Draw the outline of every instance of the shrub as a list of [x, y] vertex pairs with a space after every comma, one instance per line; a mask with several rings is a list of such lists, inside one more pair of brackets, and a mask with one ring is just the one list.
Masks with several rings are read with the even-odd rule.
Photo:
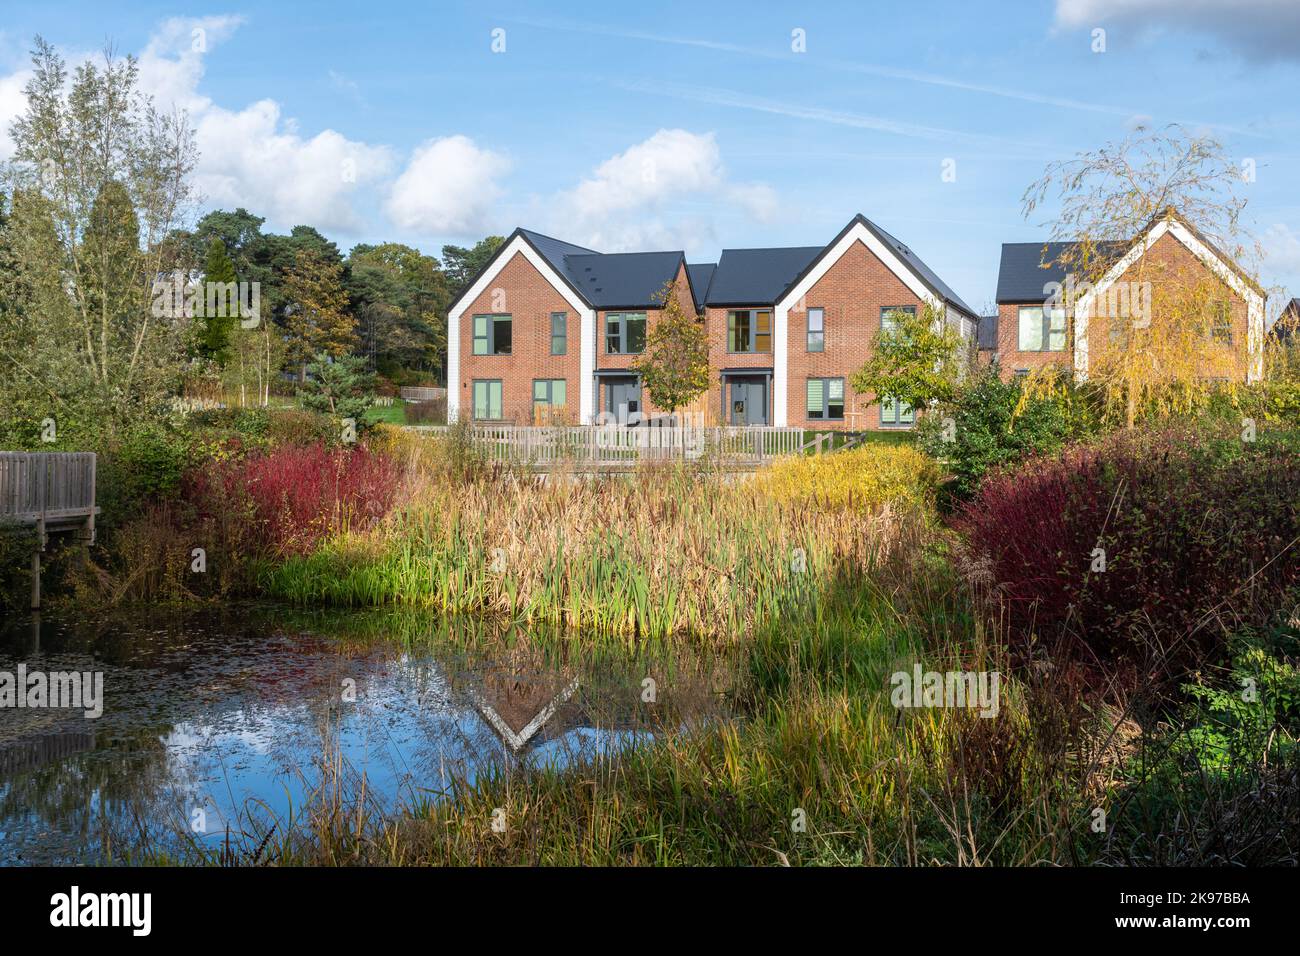
[[[939, 502], [947, 509], [970, 499], [987, 473], [995, 469], [1018, 463], [1035, 454], [1053, 453], [1069, 442], [1095, 433], [1100, 423], [1087, 394], [1072, 385], [1065, 376], [1054, 377], [1045, 373], [1030, 380], [1001, 381], [996, 362], [976, 375], [949, 406], [941, 406], [921, 417], [915, 430], [918, 447], [944, 462], [953, 479], [944, 488]], [[952, 418], [952, 441], [946, 440], [944, 419]]]
[[258, 532], [263, 551], [273, 557], [307, 553], [323, 537], [347, 528], [365, 529], [386, 514], [397, 492], [398, 467], [388, 458], [361, 447], [349, 450], [314, 445], [306, 447], [286, 446], [190, 474], [187, 497], [196, 504], [199, 522], [215, 520], [238, 509], [232, 503], [246, 502], [249, 518]]
[[406, 404], [406, 422], [413, 424], [424, 424], [441, 425], [447, 423], [447, 399], [443, 397]]
[[886, 503], [907, 502], [917, 505], [932, 504], [939, 471], [933, 459], [911, 447], [871, 444], [852, 450], [820, 455], [784, 459], [760, 471], [751, 482], [753, 490], [783, 503], [834, 511], [850, 510], [865, 513], [877, 511]]
[[985, 481], [977, 497], [962, 512], [956, 525], [966, 534], [975, 565], [999, 587], [1006, 601], [1012, 638], [1023, 650], [1034, 640], [1065, 639], [1069, 650], [1104, 660], [1125, 659], [1159, 667], [1191, 666], [1222, 655], [1223, 626], [1252, 621], [1269, 611], [1300, 575], [1300, 456], [1284, 444], [1211, 438], [1191, 431], [1151, 434], [1124, 433], [1090, 446], [1074, 446], [1055, 457], [1036, 460], [1014, 473], [1001, 473]]

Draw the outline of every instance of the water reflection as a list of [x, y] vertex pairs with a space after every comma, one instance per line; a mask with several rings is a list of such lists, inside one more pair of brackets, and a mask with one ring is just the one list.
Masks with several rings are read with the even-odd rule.
[[0, 864], [129, 861], [139, 845], [183, 851], [186, 839], [218, 846], [228, 832], [260, 833], [296, 814], [325, 779], [346, 799], [365, 799], [381, 810], [415, 798], [444, 799], [458, 781], [472, 782], [479, 773], [514, 773], [611, 757], [624, 747], [725, 716], [726, 670], [702, 660], [565, 654], [562, 642], [539, 642], [528, 634], [461, 633], [482, 626], [383, 612], [323, 614], [254, 605], [199, 616], [117, 615], [95, 620], [12, 621], [0, 631], [0, 669], [104, 671], [104, 716], [90, 722], [77, 711], [0, 709]]

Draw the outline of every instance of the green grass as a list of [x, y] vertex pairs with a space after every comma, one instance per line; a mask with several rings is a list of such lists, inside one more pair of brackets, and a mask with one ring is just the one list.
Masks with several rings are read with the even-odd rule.
[[406, 425], [406, 419], [405, 402], [395, 398], [393, 404], [389, 406], [373, 406], [367, 409], [365, 417], [367, 422], [374, 423], [384, 423], [396, 425]]
[[[914, 433], [910, 430], [899, 430], [897, 431], [871, 431], [857, 433], [861, 442], [871, 444], [880, 444], [891, 445], [910, 444], [915, 441]], [[817, 435], [829, 433], [831, 436], [829, 449], [824, 446], [823, 450], [833, 450], [844, 447], [849, 441], [850, 433], [835, 431], [822, 432], [816, 429], [805, 429], [803, 435], [803, 442], [807, 443], [816, 439]]]

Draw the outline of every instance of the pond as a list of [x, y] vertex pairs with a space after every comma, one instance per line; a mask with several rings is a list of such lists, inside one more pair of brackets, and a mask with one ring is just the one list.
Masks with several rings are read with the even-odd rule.
[[701, 660], [567, 651], [584, 643], [393, 611], [316, 612], [249, 604], [199, 613], [123, 612], [94, 617], [51, 614], [7, 621], [0, 628], [0, 705], [6, 676], [12, 689], [24, 673], [29, 701], [37, 674], [102, 673], [102, 715], [87, 717], [83, 707], [53, 707], [53, 675], [46, 707], [15, 706], [19, 693], [0, 709], [0, 863], [11, 865], [120, 862], [140, 859], [142, 852], [182, 859], [219, 851], [228, 839], [287, 828], [310, 800], [328, 790], [387, 814], [417, 801], [446, 799], [453, 786], [486, 774], [521, 773], [617, 757], [622, 749], [728, 717], [726, 669]]

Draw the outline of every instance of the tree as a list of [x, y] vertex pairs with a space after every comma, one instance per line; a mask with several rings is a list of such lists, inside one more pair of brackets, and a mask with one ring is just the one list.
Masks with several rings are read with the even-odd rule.
[[450, 294], [453, 298], [467, 288], [475, 276], [488, 262], [505, 240], [502, 236], [489, 236], [478, 242], [472, 249], [446, 244], [442, 249], [443, 270], [446, 274]]
[[[1239, 219], [1246, 200], [1238, 195], [1243, 182], [1241, 171], [1219, 141], [1173, 125], [1157, 132], [1141, 128], [1123, 141], [1048, 166], [1043, 176], [1027, 189], [1021, 202], [1026, 219], [1053, 197], [1060, 205], [1051, 224], [1051, 240], [1070, 243], [1057, 257], [1075, 288], [1085, 290], [1098, 284], [1115, 263], [1162, 218], [1181, 218], [1236, 264], [1250, 253]], [[1140, 310], [1120, 301], [1097, 303], [1089, 317], [1087, 377], [1099, 385], [1107, 411], [1131, 428], [1142, 414], [1162, 415], [1192, 408], [1207, 397], [1215, 377], [1237, 377], [1236, 352], [1225, 346], [1215, 328], [1221, 322], [1221, 304], [1231, 295], [1221, 281], [1207, 271], [1171, 269], [1143, 254], [1127, 272], [1126, 281], [1144, 301]], [[1063, 299], [1069, 340], [1075, 338], [1074, 296]]]
[[433, 371], [440, 378], [445, 365], [446, 343], [446, 308], [449, 301], [446, 279], [436, 259], [398, 242], [377, 245], [358, 245], [349, 253], [347, 289], [355, 308], [364, 350], [375, 367], [391, 377], [404, 368], [420, 368]]
[[[238, 296], [224, 310], [226, 315], [216, 316], [204, 311], [197, 338], [197, 346], [200, 355], [224, 369], [232, 357], [232, 336], [238, 318]], [[219, 238], [213, 238], [207, 249], [204, 277], [206, 283], [237, 284], [238, 280], [234, 265], [226, 250], [224, 242]]]
[[336, 358], [349, 354], [357, 347], [356, 322], [349, 310], [348, 296], [342, 284], [343, 270], [341, 264], [330, 260], [319, 252], [306, 248], [298, 250], [292, 267], [285, 276], [285, 293], [289, 304], [286, 309], [289, 336], [288, 359], [300, 367], [300, 381], [305, 381], [308, 363], [320, 352]]
[[639, 375], [652, 404], [672, 414], [689, 404], [706, 391], [710, 381], [708, 339], [703, 325], [682, 307], [675, 282], [669, 282], [653, 298], [663, 305], [659, 315], [647, 333], [645, 349], [632, 367]]
[[889, 313], [890, 328], [883, 327], [874, 337], [871, 354], [864, 366], [850, 378], [850, 385], [861, 395], [872, 395], [872, 402], [890, 400], [904, 403], [914, 409], [922, 409], [935, 402], [950, 402], [956, 394], [963, 374], [962, 358], [964, 342], [960, 334], [946, 319], [942, 312], [927, 303], [920, 311], [899, 310]]
[[87, 63], [77, 68], [70, 81], [65, 64], [49, 44], [38, 36], [32, 56], [33, 70], [24, 90], [27, 110], [10, 126], [15, 148], [4, 174], [15, 197], [10, 229], [17, 269], [34, 295], [28, 328], [0, 330], [0, 360], [11, 366], [2, 381], [37, 379], [57, 404], [91, 403], [102, 413], [101, 428], [111, 429], [120, 418], [155, 404], [175, 388], [186, 332], [184, 315], [156, 313], [152, 289], [157, 277], [182, 266], [176, 244], [165, 242], [190, 207], [189, 175], [195, 163], [193, 134], [184, 113], [164, 117], [138, 89], [138, 70], [134, 58], [119, 59], [108, 49], [101, 64]]
[[309, 366], [310, 376], [298, 394], [305, 408], [343, 418], [351, 418], [360, 423], [366, 411], [374, 402], [374, 375], [366, 370], [364, 360], [356, 356], [346, 356], [333, 359], [322, 351]]

